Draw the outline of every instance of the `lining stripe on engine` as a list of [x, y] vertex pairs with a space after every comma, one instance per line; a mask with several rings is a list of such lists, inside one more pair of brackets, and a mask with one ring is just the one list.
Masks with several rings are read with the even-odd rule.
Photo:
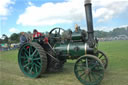
[[68, 44], [67, 47], [67, 52], [69, 55], [69, 50], [70, 44]]
[[87, 43], [85, 43], [85, 56], [87, 53]]

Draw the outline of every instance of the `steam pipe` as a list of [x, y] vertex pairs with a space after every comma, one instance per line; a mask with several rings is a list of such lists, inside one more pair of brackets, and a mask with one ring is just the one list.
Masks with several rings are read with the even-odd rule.
[[92, 9], [91, 0], [85, 0], [84, 6], [85, 6], [86, 19], [87, 21], [86, 20], [87, 25], [88, 39], [89, 46], [92, 47], [94, 46], [94, 35], [93, 24], [92, 13]]

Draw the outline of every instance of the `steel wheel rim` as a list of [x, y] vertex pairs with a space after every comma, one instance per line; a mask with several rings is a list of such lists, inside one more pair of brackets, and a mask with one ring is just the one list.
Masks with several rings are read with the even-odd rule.
[[21, 71], [26, 75], [32, 78], [35, 78], [39, 76], [42, 70], [41, 67], [42, 69], [42, 64], [43, 62], [41, 60], [40, 55], [38, 51], [35, 47], [28, 43], [24, 45], [20, 48], [18, 56], [18, 60]]
[[80, 58], [79, 58], [75, 64], [74, 69], [75, 74], [78, 80], [85, 85], [95, 85], [99, 84], [102, 80], [104, 76], [104, 70], [103, 63], [102, 65], [100, 61], [99, 63], [99, 60], [95, 62], [95, 60], [93, 60], [93, 57], [87, 56], [86, 57], [84, 56]]

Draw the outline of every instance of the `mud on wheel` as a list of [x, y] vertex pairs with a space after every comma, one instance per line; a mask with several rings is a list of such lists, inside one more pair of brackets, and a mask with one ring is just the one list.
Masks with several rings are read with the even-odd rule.
[[19, 66], [22, 72], [27, 76], [32, 78], [36, 78], [40, 76], [40, 75], [46, 71], [47, 65], [47, 57], [43, 48], [37, 43], [31, 42], [33, 43], [27, 43], [22, 46], [19, 51], [18, 56], [18, 60]]
[[102, 63], [96, 56], [90, 55], [85, 55], [81, 57], [76, 61], [74, 68], [74, 72], [76, 77], [82, 84], [87, 85], [97, 85], [103, 80], [104, 74], [104, 67]]

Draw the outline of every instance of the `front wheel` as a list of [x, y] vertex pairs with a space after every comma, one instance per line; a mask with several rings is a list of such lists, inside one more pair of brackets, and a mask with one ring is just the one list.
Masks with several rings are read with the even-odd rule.
[[87, 85], [97, 85], [103, 80], [104, 74], [104, 67], [102, 63], [96, 56], [90, 55], [85, 55], [81, 57], [76, 61], [74, 68], [74, 72], [76, 77], [82, 84]]

